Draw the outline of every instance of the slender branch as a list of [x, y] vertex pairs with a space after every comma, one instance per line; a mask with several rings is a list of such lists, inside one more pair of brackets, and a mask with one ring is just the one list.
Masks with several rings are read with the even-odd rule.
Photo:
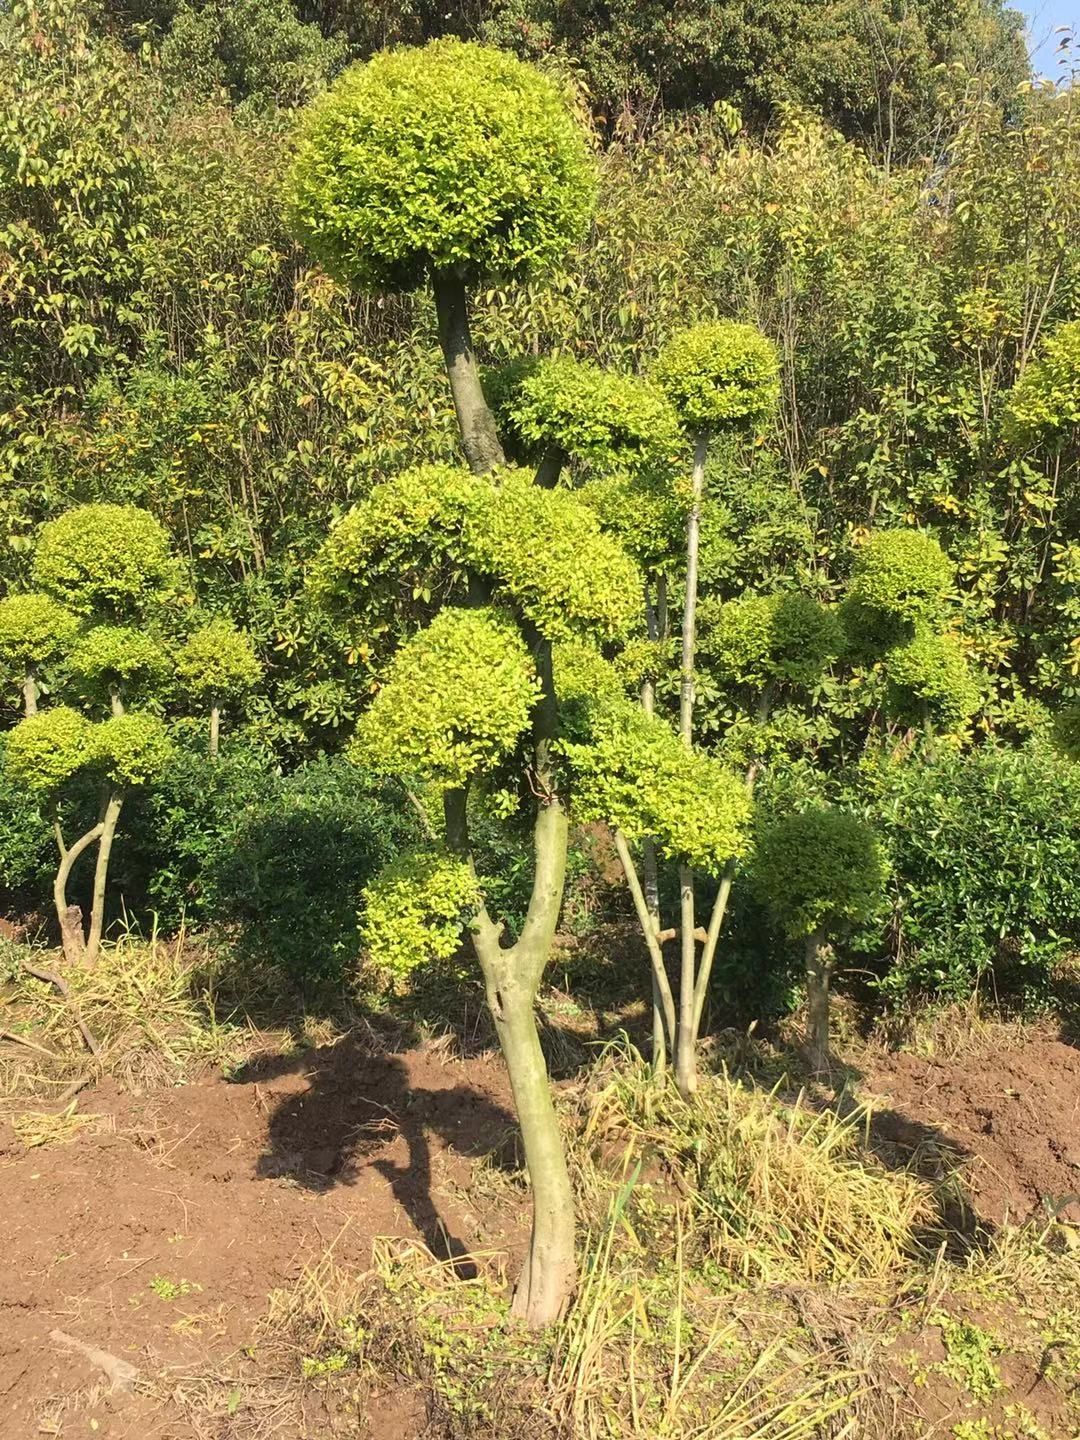
[[402, 788], [407, 799], [418, 818], [422, 830], [426, 839], [433, 843], [438, 843], [439, 837], [428, 814], [419, 798], [412, 789], [401, 781]]
[[614, 840], [645, 940], [651, 963], [654, 986], [658, 996], [660, 1013], [664, 1025], [669, 1046], [674, 1047], [676, 1018], [674, 1001], [659, 939], [659, 932], [637, 873], [628, 844], [621, 830], [615, 829]]
[[85, 954], [85, 963], [89, 966], [95, 965], [99, 954], [104, 922], [104, 907], [109, 863], [117, 826], [125, 797], [119, 787], [111, 787], [107, 797], [102, 822], [102, 828], [95, 869], [89, 932]]
[[81, 1017], [77, 1003], [72, 996], [67, 982], [54, 971], [32, 965], [24, 960], [23, 968], [33, 977], [54, 987], [65, 1001], [71, 1012], [85, 1044], [91, 1053], [96, 1057], [100, 1052], [100, 1047], [94, 1036]]

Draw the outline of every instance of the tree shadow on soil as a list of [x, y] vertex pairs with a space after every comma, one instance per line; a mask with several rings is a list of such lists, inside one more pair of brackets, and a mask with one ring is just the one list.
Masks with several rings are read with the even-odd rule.
[[[265, 1148], [256, 1165], [256, 1175], [268, 1179], [285, 1178], [316, 1191], [356, 1183], [366, 1166], [385, 1176], [396, 1199], [435, 1256], [455, 1262], [461, 1276], [472, 1279], [477, 1269], [467, 1258], [470, 1247], [450, 1229], [436, 1203], [433, 1186], [434, 1151], [446, 1149], [472, 1159], [491, 1153], [505, 1155], [507, 1168], [514, 1168], [508, 1136], [517, 1134], [514, 1118], [503, 1106], [471, 1086], [418, 1086], [402, 1055], [369, 1050], [351, 1035], [334, 1044], [287, 1055], [272, 1053], [253, 1058], [230, 1077], [234, 1083], [265, 1085], [292, 1075], [298, 1084], [273, 1088]], [[418, 1061], [416, 1069], [434, 1074], [443, 1068], [441, 1060]]]

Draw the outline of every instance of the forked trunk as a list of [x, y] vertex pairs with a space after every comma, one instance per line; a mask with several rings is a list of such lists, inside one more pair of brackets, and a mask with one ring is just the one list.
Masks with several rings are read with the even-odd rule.
[[451, 269], [433, 273], [432, 279], [440, 342], [451, 389], [459, 429], [467, 460], [474, 473], [481, 474], [504, 462], [504, 456], [492, 414], [483, 392], [472, 342], [465, 285], [462, 276]]
[[103, 929], [106, 886], [112, 847], [123, 802], [123, 793], [114, 787], [109, 790], [102, 817], [101, 830], [95, 872], [90, 925], [84, 960], [86, 967], [94, 967], [99, 957]]
[[821, 931], [816, 931], [807, 938], [805, 953], [807, 996], [807, 1053], [815, 1074], [825, 1074], [830, 1068], [830, 1046], [829, 989], [831, 974], [831, 951]]
[[85, 964], [86, 949], [81, 908], [68, 903], [67, 886], [71, 871], [79, 856], [102, 835], [104, 826], [101, 820], [69, 847], [65, 843], [58, 817], [54, 822], [54, 832], [60, 859], [53, 883], [53, 898], [65, 960], [72, 965]]

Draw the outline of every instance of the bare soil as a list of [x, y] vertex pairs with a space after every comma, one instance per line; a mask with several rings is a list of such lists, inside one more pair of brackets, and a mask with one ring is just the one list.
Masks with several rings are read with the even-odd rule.
[[886, 1055], [864, 1067], [865, 1088], [878, 1098], [874, 1129], [878, 1141], [897, 1151], [897, 1158], [958, 1164], [975, 1219], [985, 1225], [998, 1226], [1055, 1214], [1072, 1223], [1080, 1223], [1080, 1050], [1058, 1040], [1034, 1035], [1020, 1046], [1003, 1050], [993, 1042], [956, 1060], [928, 1059], [902, 1052]]
[[[275, 1350], [266, 1322], [268, 1292], [293, 1283], [330, 1251], [344, 1268], [367, 1269], [376, 1236], [417, 1237], [442, 1256], [497, 1249], [515, 1266], [525, 1239], [527, 1207], [513, 1188], [476, 1184], [478, 1157], [513, 1152], [514, 1131], [505, 1072], [495, 1055], [460, 1059], [440, 1045], [387, 1053], [350, 1038], [290, 1057], [268, 1051], [228, 1077], [210, 1072], [189, 1083], [132, 1093], [109, 1080], [79, 1096], [79, 1114], [97, 1117], [66, 1144], [27, 1148], [8, 1118], [0, 1122], [0, 1207], [4, 1252], [0, 1268], [0, 1440], [96, 1435], [111, 1440], [236, 1440], [256, 1433], [292, 1439], [338, 1434], [408, 1440], [424, 1432], [424, 1397], [388, 1377], [383, 1393], [365, 1394], [346, 1418], [323, 1407], [350, 1403], [347, 1396], [275, 1397], [272, 1366], [261, 1416], [237, 1412], [244, 1379]], [[950, 1062], [892, 1053], [863, 1058], [865, 1088], [880, 1097], [872, 1144], [888, 1159], [962, 1164], [973, 1213], [992, 1226], [1052, 1209], [1080, 1219], [1080, 1051], [1038, 1035], [1023, 1043]], [[140, 1374], [133, 1390], [112, 1392], [100, 1360], [70, 1346], [56, 1331], [131, 1364]], [[944, 1422], [925, 1387], [911, 1396], [931, 1427]], [[1067, 1434], [1031, 1395], [1053, 1440]], [[897, 1382], [910, 1377], [910, 1364], [897, 1362]], [[1033, 1369], [1023, 1388], [1030, 1394], [1040, 1377]]]
[[[0, 1122], [0, 1203], [4, 1251], [0, 1273], [0, 1437], [17, 1440], [44, 1435], [122, 1437], [231, 1436], [227, 1394], [219, 1421], [191, 1419], [190, 1390], [237, 1373], [260, 1341], [269, 1290], [293, 1282], [331, 1248], [340, 1264], [367, 1269], [374, 1236], [420, 1236], [435, 1252], [474, 1251], [495, 1244], [516, 1252], [521, 1240], [521, 1215], [481, 1215], [462, 1197], [476, 1156], [497, 1149], [512, 1131], [505, 1074], [495, 1057], [449, 1060], [440, 1048], [370, 1055], [348, 1040], [289, 1059], [268, 1054], [228, 1080], [214, 1073], [185, 1085], [130, 1095], [108, 1081], [80, 1098], [80, 1113], [99, 1117], [68, 1144], [26, 1149], [8, 1122]], [[381, 1440], [404, 1440], [422, 1429], [421, 1403], [396, 1393], [370, 1402], [369, 1433]], [[82, 1355], [50, 1337], [57, 1330], [133, 1364], [155, 1393], [112, 1394], [104, 1373]], [[275, 1435], [319, 1434], [301, 1419], [273, 1429]]]

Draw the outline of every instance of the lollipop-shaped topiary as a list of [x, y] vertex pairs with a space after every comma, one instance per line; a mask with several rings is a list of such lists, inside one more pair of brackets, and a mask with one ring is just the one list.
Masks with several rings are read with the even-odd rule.
[[78, 506], [42, 526], [34, 553], [33, 574], [38, 584], [80, 615], [116, 620], [140, 615], [171, 596], [177, 584], [177, 568], [166, 532], [147, 511], [131, 506], [103, 503]]
[[704, 614], [702, 651], [718, 676], [749, 688], [759, 698], [779, 686], [807, 687], [814, 684], [843, 648], [844, 637], [836, 611], [803, 594], [786, 592], [760, 596], [752, 595], [722, 603]]
[[12, 593], [0, 601], [0, 663], [13, 671], [22, 687], [25, 715], [35, 714], [40, 696], [39, 671], [64, 654], [79, 629], [78, 617], [50, 595], [40, 592]]
[[481, 387], [469, 327], [466, 287], [488, 277], [519, 278], [558, 259], [583, 233], [595, 201], [596, 179], [587, 139], [556, 83], [507, 53], [447, 38], [422, 48], [387, 51], [345, 72], [305, 117], [287, 187], [287, 207], [293, 232], [336, 278], [362, 290], [411, 290], [430, 283], [434, 291], [441, 340], [466, 455], [474, 471], [487, 470], [504, 458]]
[[848, 598], [869, 611], [912, 625], [918, 622], [936, 622], [942, 617], [955, 582], [955, 566], [934, 537], [915, 529], [875, 531], [856, 552]]
[[872, 830], [855, 816], [833, 809], [814, 809], [788, 816], [767, 827], [757, 841], [751, 878], [758, 896], [787, 937], [804, 943], [808, 1002], [808, 1049], [815, 1071], [826, 1071], [829, 1063], [829, 988], [832, 960], [832, 943], [843, 938], [853, 926], [870, 921], [880, 907], [888, 870]]
[[217, 618], [190, 634], [176, 658], [176, 672], [185, 692], [197, 702], [207, 706], [210, 718], [209, 749], [211, 757], [218, 756], [221, 707], [228, 702], [238, 703], [261, 681], [262, 669], [249, 636], [225, 618]]
[[[671, 338], [655, 363], [654, 376], [675, 407], [685, 431], [693, 438], [694, 453], [686, 531], [686, 562], [680, 674], [680, 733], [686, 746], [692, 745], [695, 692], [696, 628], [701, 513], [708, 446], [711, 435], [748, 438], [772, 413], [779, 400], [779, 354], [774, 344], [752, 326], [729, 320], [702, 323]], [[691, 867], [680, 865], [680, 939], [681, 943], [680, 1036], [676, 1059], [676, 1080], [684, 1097], [696, 1088], [696, 1035], [701, 1013], [693, 998], [702, 991], [701, 976], [707, 974], [712, 960], [697, 961], [694, 886]], [[713, 949], [726, 902], [726, 891], [722, 886], [708, 931]]]
[[931, 726], [946, 732], [957, 731], [979, 706], [980, 690], [972, 673], [962, 644], [954, 634], [941, 634], [919, 625], [911, 640], [889, 651], [886, 658], [887, 688], [886, 702], [890, 713], [909, 726]]

